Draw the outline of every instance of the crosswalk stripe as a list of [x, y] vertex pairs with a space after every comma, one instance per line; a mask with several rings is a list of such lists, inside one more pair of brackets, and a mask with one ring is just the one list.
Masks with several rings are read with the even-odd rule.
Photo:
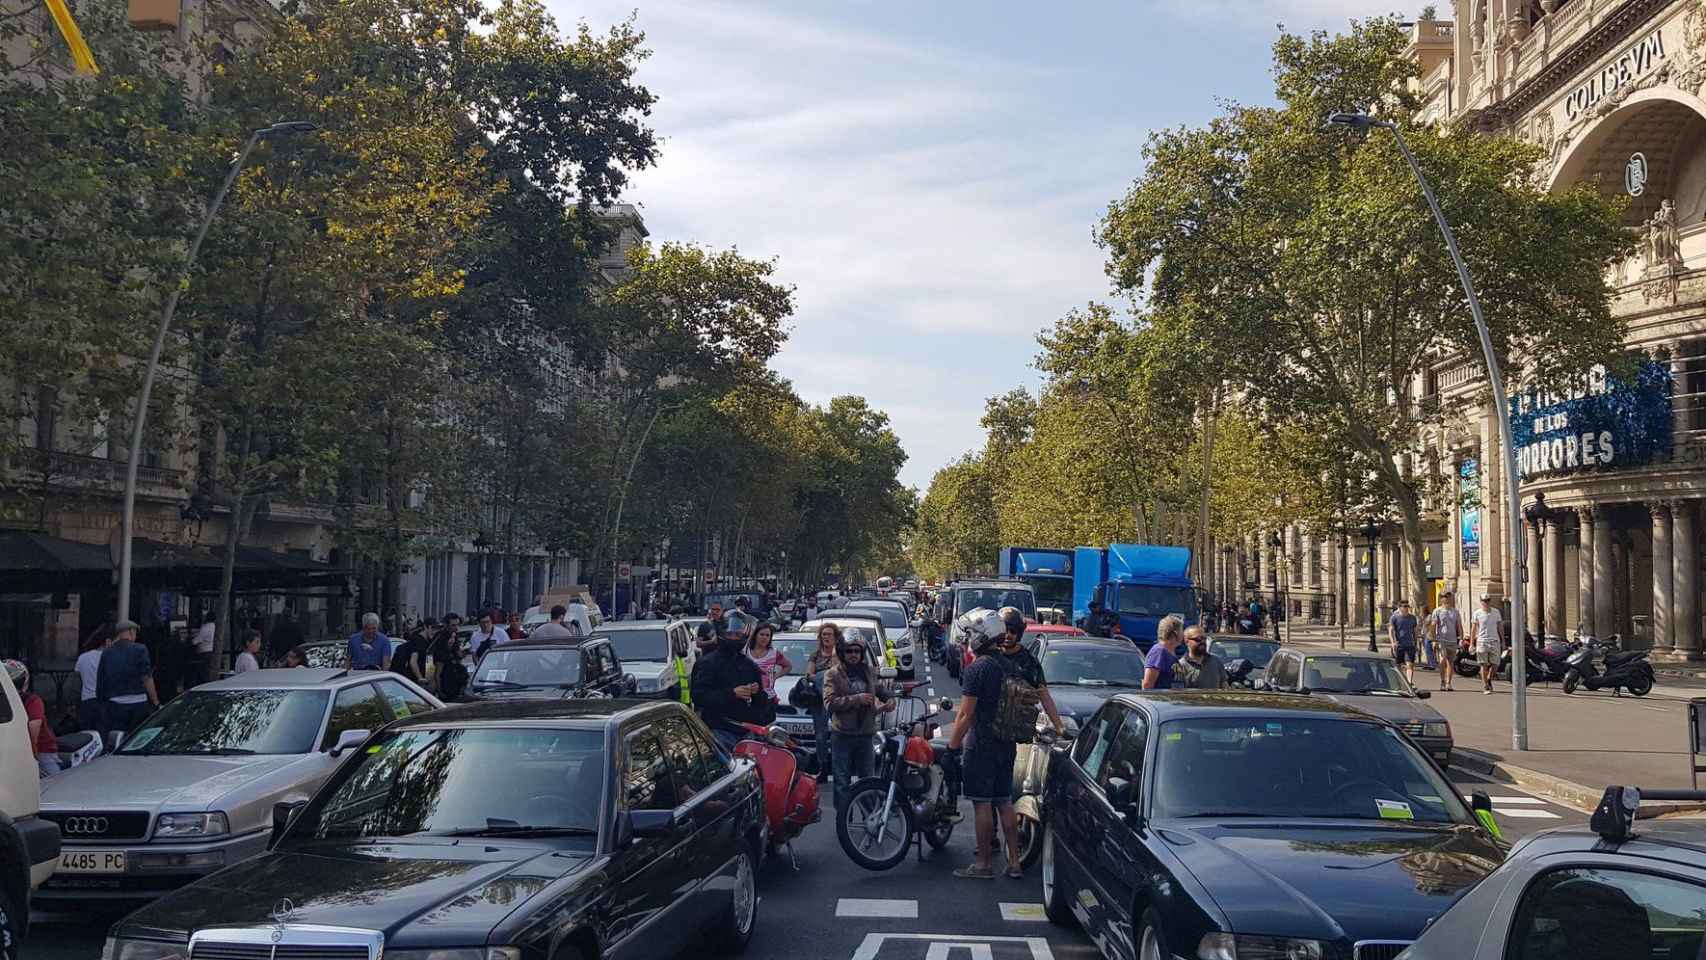
[[1499, 817], [1526, 819], [1562, 819], [1559, 815], [1545, 810], [1529, 808], [1517, 808], [1515, 809], [1495, 809], [1494, 814]]
[[1042, 903], [1014, 903], [1002, 902], [998, 904], [1003, 922], [1039, 922], [1046, 921], [1046, 916]]
[[[1522, 796], [1491, 796], [1489, 798], [1495, 806], [1506, 804], [1517, 805], [1544, 805], [1547, 801], [1538, 798]], [[1465, 795], [1463, 800], [1468, 801], [1473, 798], [1469, 795]]]
[[874, 918], [918, 919], [918, 902], [914, 899], [878, 899], [840, 898], [837, 903], [835, 917]]

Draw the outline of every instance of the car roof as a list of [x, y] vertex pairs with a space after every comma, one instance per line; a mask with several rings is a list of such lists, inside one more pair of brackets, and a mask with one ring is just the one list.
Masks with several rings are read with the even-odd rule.
[[[1215, 633], [1208, 636], [1209, 642], [1220, 641], [1248, 642], [1261, 643], [1277, 647], [1283, 645], [1269, 637], [1231, 633]], [[1343, 651], [1347, 653], [1354, 651]]]
[[1359, 709], [1324, 699], [1288, 694], [1273, 694], [1236, 691], [1188, 690], [1147, 691], [1141, 694], [1121, 693], [1116, 698], [1134, 705], [1145, 704], [1155, 711], [1158, 720], [1211, 717], [1259, 717], [1280, 714], [1303, 717], [1361, 720], [1379, 722], [1379, 718]]
[[508, 641], [491, 648], [491, 652], [505, 652], [523, 650], [573, 649], [604, 638], [602, 629], [587, 637], [572, 637], [560, 639], [546, 639], [536, 640], [529, 638]]
[[1068, 624], [1056, 624], [1026, 623], [1025, 634], [1037, 634], [1052, 635], [1058, 637], [1087, 637], [1091, 635], [1074, 625]]
[[674, 701], [566, 697], [558, 698], [488, 701], [456, 704], [437, 710], [413, 715], [393, 723], [391, 729], [427, 727], [449, 724], [514, 723], [529, 724], [561, 722], [571, 726], [597, 728], [609, 723], [652, 712], [665, 713], [684, 708]]
[[1318, 659], [1322, 658], [1339, 659], [1382, 660], [1388, 661], [1392, 659], [1388, 654], [1363, 650], [1325, 651], [1300, 651], [1299, 653], [1308, 659]]
[[773, 635], [773, 641], [799, 641], [803, 640], [815, 642], [817, 638], [815, 632], [807, 631], [790, 631], [786, 632], [778, 632]]
[[1093, 636], [1086, 634], [1040, 634], [1041, 639], [1050, 647], [1074, 647], [1128, 651], [1141, 657], [1144, 653], [1125, 638], [1106, 638]]
[[1580, 825], [1553, 829], [1530, 835], [1513, 854], [1524, 860], [1560, 854], [1593, 852], [1598, 854], [1613, 853], [1619, 855], [1676, 862], [1698, 866], [1706, 856], [1706, 820], [1688, 818], [1636, 820], [1633, 839], [1614, 844], [1603, 840], [1590, 826]]
[[371, 680], [378, 676], [395, 676], [374, 671], [356, 672], [338, 668], [300, 668], [271, 668], [248, 671], [196, 686], [195, 690], [236, 690], [259, 689], [332, 688]]
[[653, 621], [635, 621], [605, 622], [593, 630], [593, 636], [598, 636], [616, 632], [650, 630], [666, 630], [674, 621], [651, 620]]
[[904, 602], [900, 600], [886, 597], [856, 597], [849, 601], [849, 605], [858, 604], [862, 605], [875, 604], [891, 604], [903, 607], [905, 606]]
[[819, 620], [852, 619], [880, 623], [880, 616], [874, 611], [867, 611], [855, 608], [842, 607], [822, 612], [815, 619]]

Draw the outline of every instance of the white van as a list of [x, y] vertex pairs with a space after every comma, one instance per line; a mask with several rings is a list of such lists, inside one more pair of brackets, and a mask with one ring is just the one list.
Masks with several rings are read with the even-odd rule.
[[0, 670], [0, 952], [17, 956], [15, 945], [27, 934], [30, 895], [55, 872], [60, 852], [60, 831], [58, 825], [40, 817], [40, 779], [22, 700], [4, 670]]

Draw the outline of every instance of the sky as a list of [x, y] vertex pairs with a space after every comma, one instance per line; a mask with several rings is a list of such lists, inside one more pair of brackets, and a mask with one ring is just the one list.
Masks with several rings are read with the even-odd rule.
[[1035, 335], [1068, 311], [1093, 300], [1125, 304], [1110, 288], [1092, 228], [1142, 170], [1141, 148], [1151, 130], [1206, 123], [1222, 101], [1271, 102], [1270, 49], [1281, 22], [1293, 33], [1393, 9], [1375, 0], [1070, 0], [1058, 3], [952, 0], [545, 0], [564, 27], [583, 20], [597, 32], [632, 15], [652, 52], [638, 79], [660, 98], [651, 119], [663, 142], [658, 166], [638, 173], [624, 199], [639, 204], [653, 241], [689, 241], [777, 260], [777, 277], [797, 290], [789, 341], [773, 365], [809, 403], [856, 393], [887, 413], [909, 456], [901, 481], [923, 491], [937, 469], [984, 442], [978, 422], [986, 397], [1037, 384]]

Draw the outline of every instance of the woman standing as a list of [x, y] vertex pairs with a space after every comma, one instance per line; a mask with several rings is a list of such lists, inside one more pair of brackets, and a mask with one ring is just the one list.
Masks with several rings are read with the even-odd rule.
[[827, 674], [838, 665], [837, 650], [842, 638], [839, 626], [825, 622], [817, 631], [818, 646], [807, 659], [802, 683], [812, 688], [810, 695], [816, 697], [816, 706], [808, 706], [813, 722], [819, 777], [829, 775], [832, 770], [832, 758], [829, 714], [823, 695]]
[[838, 662], [826, 677], [825, 699], [832, 718], [832, 758], [834, 770], [834, 799], [837, 810], [844, 806], [855, 778], [872, 776], [874, 772], [874, 752], [873, 741], [878, 725], [878, 713], [895, 710], [895, 700], [879, 686], [877, 670], [867, 663], [865, 645], [857, 640], [844, 639], [837, 646]]
[[781, 651], [773, 646], [774, 624], [762, 621], [752, 632], [747, 645], [747, 656], [757, 664], [765, 693], [775, 701], [775, 679], [792, 672], [792, 665]]

